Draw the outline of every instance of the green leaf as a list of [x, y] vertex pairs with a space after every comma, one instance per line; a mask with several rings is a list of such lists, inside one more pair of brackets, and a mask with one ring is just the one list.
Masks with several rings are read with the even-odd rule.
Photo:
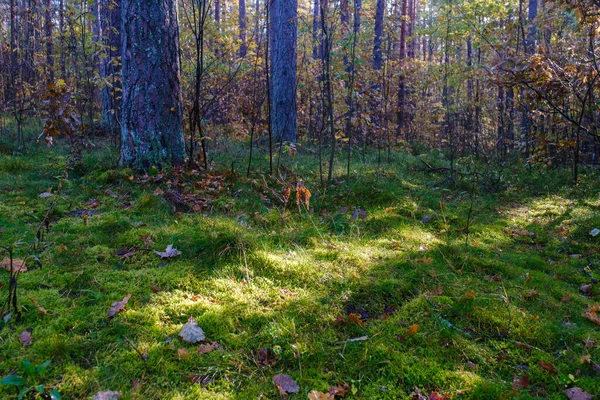
[[50, 391], [50, 394], [51, 400], [61, 400], [61, 397], [59, 393], [56, 389], [54, 389]]
[[51, 362], [51, 360], [48, 360], [41, 364], [37, 367], [35, 372], [38, 374], [40, 374], [44, 372], [50, 364]]
[[35, 375], [36, 371], [35, 367], [31, 362], [30, 360], [24, 360], [22, 366], [23, 369], [26, 375], [30, 376], [30, 377]]
[[38, 393], [43, 393], [45, 391], [45, 387], [42, 385], [38, 385], [36, 386], [35, 387], [36, 391], [40, 392]]
[[2, 379], [1, 383], [4, 385], [22, 386], [26, 384], [26, 379], [18, 375], [10, 375]]
[[23, 388], [19, 393], [17, 398], [18, 400], [22, 400], [27, 392], [32, 388], [30, 387], [25, 387], [27, 388]]

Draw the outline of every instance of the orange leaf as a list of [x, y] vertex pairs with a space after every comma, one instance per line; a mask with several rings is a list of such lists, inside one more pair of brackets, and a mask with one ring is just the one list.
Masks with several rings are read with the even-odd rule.
[[419, 331], [420, 327], [418, 324], [414, 324], [412, 325], [411, 325], [406, 333], [408, 335], [413, 335], [417, 333]]
[[354, 313], [350, 313], [348, 317], [351, 321], [362, 327], [365, 327], [366, 325], [366, 324], [362, 319], [360, 315]]
[[600, 317], [597, 312], [600, 312], [600, 304], [596, 302], [594, 305], [588, 307], [585, 313], [583, 313], [583, 316], [587, 319], [599, 325], [600, 325]]

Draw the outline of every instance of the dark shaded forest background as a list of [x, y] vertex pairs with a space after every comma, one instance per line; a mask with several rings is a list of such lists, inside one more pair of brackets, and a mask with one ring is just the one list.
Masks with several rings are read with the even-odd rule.
[[[10, 131], [19, 147], [26, 146], [21, 127], [29, 120], [41, 118], [44, 126], [38, 139], [51, 144], [56, 137], [71, 141], [72, 163], [78, 163], [93, 137], [118, 145], [132, 117], [122, 109], [131, 77], [121, 70], [132, 55], [126, 48], [127, 19], [142, 7], [172, 8], [175, 13], [169, 18], [160, 17], [150, 23], [171, 29], [175, 46], [166, 41], [157, 46], [171, 50], [172, 63], [181, 62], [173, 72], [180, 83], [180, 105], [164, 104], [166, 116], [174, 112], [175, 130], [184, 133], [185, 153], [166, 161], [207, 169], [221, 140], [248, 140], [250, 156], [273, 158], [296, 150], [296, 142], [319, 158], [321, 181], [331, 180], [334, 163], [346, 164], [349, 173], [352, 154], [378, 148], [382, 158], [392, 149], [442, 149], [452, 171], [461, 157], [471, 156], [484, 162], [518, 162], [550, 168], [561, 166], [572, 168], [575, 181], [581, 165], [596, 164], [600, 148], [598, 138], [598, 68], [597, 51], [600, 8], [596, 2], [575, 0], [561, 1], [515, 0], [501, 2], [490, 0], [306, 1], [282, 0], [262, 1], [194, 0], [145, 2], [105, 0], [3, 0], [0, 4], [0, 96], [3, 128], [11, 120], [17, 128]], [[132, 68], [152, 70], [152, 66], [142, 59]], [[133, 165], [122, 150], [120, 163]], [[146, 170], [155, 160], [136, 166]]]

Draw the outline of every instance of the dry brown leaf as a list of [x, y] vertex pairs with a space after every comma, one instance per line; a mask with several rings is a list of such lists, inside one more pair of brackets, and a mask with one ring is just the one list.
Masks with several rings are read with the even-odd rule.
[[327, 394], [314, 390], [313, 390], [308, 393], [308, 400], [332, 400], [335, 398], [329, 394]]
[[472, 291], [474, 290], [469, 290], [466, 294], [465, 292], [464, 298], [469, 299], [475, 299], [477, 296], [476, 292]]
[[284, 206], [284, 207], [286, 206], [291, 194], [291, 187], [292, 186], [288, 185], [282, 190], [281, 195], [283, 200]]
[[583, 313], [583, 316], [587, 319], [599, 325], [600, 325], [600, 317], [597, 312], [600, 312], [600, 304], [596, 302], [594, 305], [588, 307], [585, 313]]
[[35, 298], [31, 297], [28, 299], [32, 302], [39, 312], [43, 314], [48, 314], [48, 311], [44, 308], [40, 306]]
[[567, 293], [560, 299], [559, 300], [560, 302], [567, 303], [569, 302], [571, 297], [569, 293]]
[[406, 335], [413, 335], [417, 333], [419, 331], [420, 327], [418, 324], [414, 324], [412, 325], [411, 325], [406, 333]]
[[189, 356], [189, 352], [187, 349], [183, 348], [179, 348], [177, 351], [179, 361], [180, 360]]
[[516, 390], [525, 389], [530, 387], [530, 378], [527, 376], [517, 377], [515, 374], [512, 384], [513, 389]]
[[553, 374], [557, 374], [559, 372], [558, 371], [555, 366], [551, 363], [550, 362], [538, 361], [538, 364], [540, 368], [544, 370]]
[[589, 355], [585, 355], [580, 358], [580, 364], [586, 364], [591, 362], [591, 355], [587, 354]]
[[307, 189], [304, 185], [303, 181], [298, 181], [297, 185], [296, 194], [296, 202], [299, 209], [300, 207], [301, 202], [306, 207], [307, 211], [310, 210], [310, 203], [311, 193], [308, 188]]
[[153, 293], [157, 293], [161, 291], [161, 290], [157, 285], [153, 284], [151, 284], [150, 288]]
[[221, 349], [221, 346], [216, 342], [212, 342], [208, 344], [204, 344], [200, 345], [197, 351], [200, 354], [206, 354], [212, 352], [212, 351]]
[[350, 313], [352, 314], [349, 314], [348, 319], [353, 322], [362, 327], [365, 327], [366, 325], [366, 324], [362, 319], [360, 315], [354, 313]]
[[144, 244], [146, 248], [150, 248], [150, 247], [154, 246], [155, 243], [151, 240], [149, 235], [145, 234], [147, 235], [142, 235], [141, 234], [140, 239]]
[[112, 306], [107, 312], [108, 317], [111, 318], [118, 312], [123, 310], [128, 302], [132, 295], [128, 293], [128, 295], [124, 297], [122, 301], [113, 303]]
[[[26, 266], [25, 261], [17, 258], [13, 258], [12, 261], [12, 267], [15, 272], [24, 272], [28, 271]], [[11, 272], [11, 262], [10, 258], [6, 257], [1, 261], [0, 262], [0, 267], [8, 272]]]
[[336, 396], [341, 397], [345, 397], [347, 393], [350, 388], [349, 384], [345, 383], [330, 387], [328, 391], [328, 394], [334, 397]]

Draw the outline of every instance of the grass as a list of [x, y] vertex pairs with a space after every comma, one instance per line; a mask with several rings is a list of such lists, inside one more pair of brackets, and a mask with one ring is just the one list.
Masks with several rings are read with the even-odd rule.
[[[37, 364], [52, 359], [44, 384], [59, 391], [64, 398], [90, 398], [102, 390], [121, 390], [123, 398], [156, 399], [250, 399], [279, 397], [271, 378], [278, 373], [288, 374], [300, 385], [300, 393], [289, 398], [305, 399], [310, 390], [325, 392], [334, 384], [349, 383], [349, 399], [411, 399], [415, 388], [427, 394], [433, 391], [459, 399], [522, 398], [564, 398], [563, 390], [574, 385], [594, 394], [600, 394], [600, 378], [592, 366], [600, 361], [600, 349], [586, 347], [584, 340], [600, 342], [600, 329], [581, 315], [600, 297], [598, 286], [586, 297], [578, 289], [591, 280], [584, 269], [589, 263], [593, 275], [600, 279], [598, 240], [588, 233], [600, 224], [597, 176], [588, 175], [580, 185], [571, 187], [569, 173], [557, 170], [538, 173], [519, 167], [505, 171], [504, 190], [488, 195], [479, 185], [475, 189], [468, 242], [465, 236], [473, 186], [469, 183], [447, 184], [444, 176], [425, 172], [415, 156], [392, 152], [390, 161], [377, 165], [376, 154], [369, 154], [366, 166], [355, 160], [355, 171], [348, 180], [340, 168], [334, 186], [320, 190], [314, 160], [302, 151], [287, 165], [313, 192], [310, 214], [291, 205], [284, 209], [274, 195], [283, 185], [259, 173], [265, 166], [256, 165], [250, 180], [238, 175], [246, 168], [233, 162], [246, 153], [231, 143], [232, 150], [218, 162], [234, 169], [216, 169], [209, 178], [191, 173], [168, 174], [159, 182], [138, 183], [132, 171], [115, 169], [114, 154], [102, 149], [86, 156], [85, 165], [62, 179], [62, 193], [49, 199], [39, 199], [39, 193], [56, 188], [65, 170], [66, 150], [32, 145], [24, 154], [0, 153], [0, 246], [31, 242], [34, 229], [51, 201], [57, 200], [52, 222], [37, 256], [43, 266], [19, 275], [18, 291], [24, 319], [11, 319], [0, 331], [0, 370], [3, 376], [17, 370], [24, 359]], [[175, 179], [212, 204], [196, 213], [175, 213], [157, 189], [166, 190]], [[203, 355], [177, 335], [191, 315], [220, 349]], [[143, 234], [155, 243], [151, 250], [163, 250], [171, 242], [183, 255], [165, 261], [144, 248]], [[109, 319], [107, 309], [131, 293], [126, 310]], [[263, 366], [255, 353], [263, 347], [276, 357], [275, 365]], [[528, 376], [532, 386], [518, 391], [511, 386], [514, 377]], [[33, 344], [25, 347], [19, 341], [19, 333], [31, 327]], [[367, 211], [367, 218], [351, 221], [352, 208], [360, 206]], [[2, 300], [6, 296], [8, 274], [0, 271]], [[82, 216], [93, 198], [100, 203], [91, 216]], [[0, 397], [17, 397], [12, 388], [0, 385]], [[117, 249], [138, 249], [131, 257], [119, 259]], [[192, 375], [211, 378], [207, 385], [189, 382]], [[539, 361], [552, 363], [558, 372], [553, 374], [540, 366]], [[50, 312], [46, 315], [38, 312], [31, 298]], [[15, 248], [16, 256], [24, 257], [26, 244]], [[361, 321], [351, 321], [350, 313], [362, 315]], [[148, 358], [144, 361], [126, 339]], [[179, 357], [177, 349], [186, 349], [189, 354]], [[347, 341], [366, 335], [368, 340]], [[570, 293], [570, 302], [559, 301]], [[423, 155], [435, 161], [438, 155]]]

